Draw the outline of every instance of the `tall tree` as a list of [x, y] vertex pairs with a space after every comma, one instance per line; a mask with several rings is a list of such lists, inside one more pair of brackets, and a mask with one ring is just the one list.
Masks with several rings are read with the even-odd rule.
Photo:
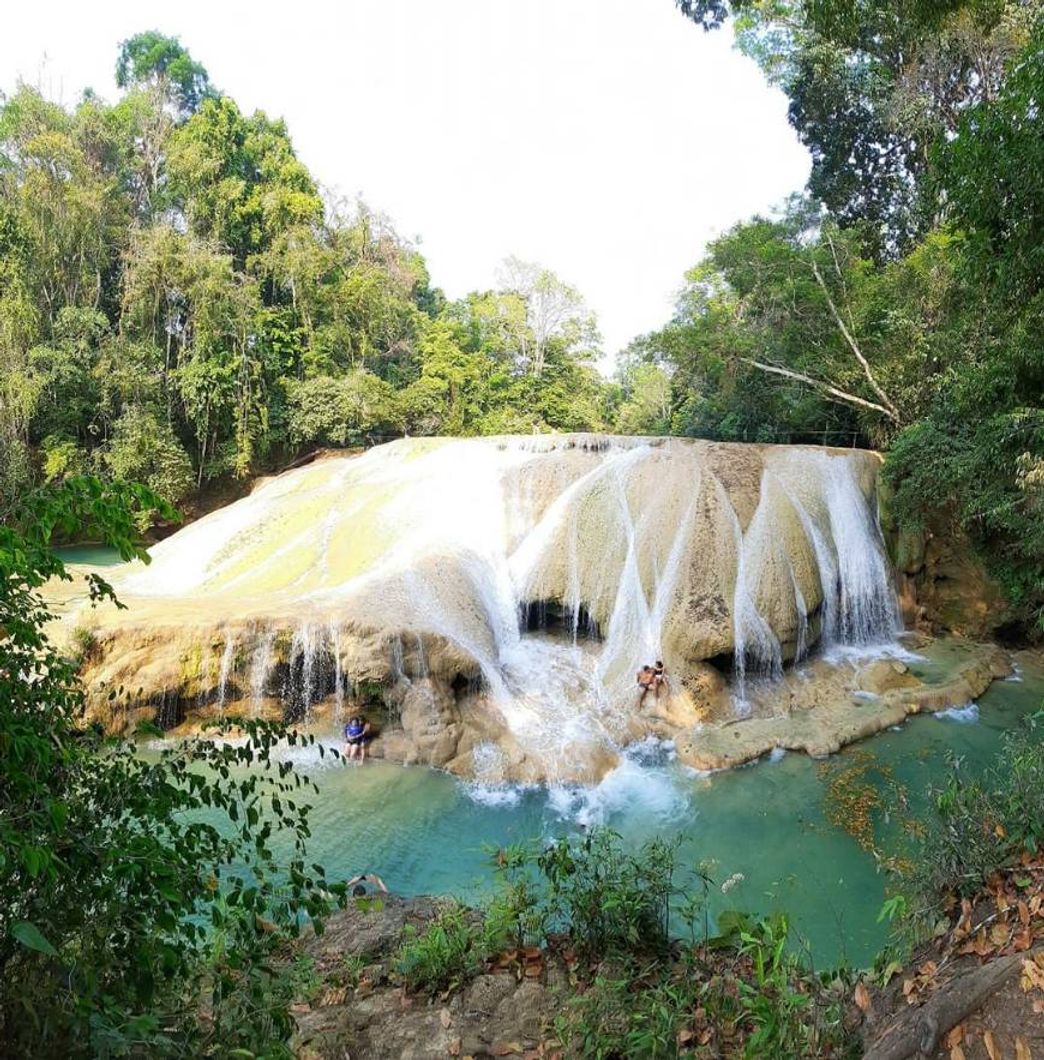
[[212, 90], [205, 68], [193, 59], [177, 38], [165, 36], [154, 30], [134, 35], [121, 43], [115, 72], [116, 82], [119, 87], [149, 86], [155, 89], [162, 101], [182, 118], [195, 112]]
[[677, 0], [684, 14], [710, 29], [734, 17], [738, 43], [790, 97], [789, 119], [813, 158], [808, 191], [829, 208], [843, 225], [856, 227], [869, 254], [880, 260], [900, 256], [936, 221], [940, 204], [932, 163], [934, 146], [954, 134], [961, 114], [968, 108], [995, 97], [1007, 70], [1026, 43], [1029, 34], [1044, 5], [1038, 0], [874, 0], [752, 0], [728, 3]]

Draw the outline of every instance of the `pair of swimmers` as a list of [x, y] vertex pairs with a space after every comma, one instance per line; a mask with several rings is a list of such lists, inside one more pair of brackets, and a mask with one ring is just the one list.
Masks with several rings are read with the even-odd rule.
[[641, 707], [647, 694], [652, 691], [658, 700], [662, 691], [666, 686], [666, 676], [664, 664], [661, 660], [657, 660], [654, 666], [644, 665], [637, 673], [637, 683], [640, 690], [637, 706]]

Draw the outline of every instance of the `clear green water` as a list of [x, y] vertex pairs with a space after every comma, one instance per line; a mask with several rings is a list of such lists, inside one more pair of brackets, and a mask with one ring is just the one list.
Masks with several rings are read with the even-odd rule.
[[[710, 909], [738, 908], [761, 913], [784, 908], [821, 965], [846, 960], [858, 965], [868, 963], [886, 941], [887, 927], [876, 922], [887, 882], [874, 860], [846, 831], [828, 823], [824, 803], [831, 775], [870, 756], [908, 792], [909, 807], [888, 806], [889, 814], [878, 814], [879, 834], [889, 852], [900, 849], [903, 817], [923, 812], [927, 787], [944, 775], [947, 753], [961, 755], [967, 768], [981, 768], [999, 748], [1003, 733], [1017, 725], [1024, 714], [1039, 708], [1044, 690], [1044, 671], [1027, 671], [1020, 682], [996, 682], [973, 711], [958, 716], [921, 716], [820, 763], [798, 753], [709, 776], [696, 776], [670, 762], [661, 748], [636, 753], [594, 789], [477, 789], [438, 771], [368, 761], [364, 765], [322, 764], [316, 751], [295, 753], [300, 766], [313, 777], [321, 790], [312, 814], [312, 853], [334, 879], [369, 871], [379, 873], [393, 890], [402, 894], [451, 893], [475, 900], [490, 886], [487, 849], [526, 839], [544, 839], [578, 831], [582, 826], [605, 822], [634, 844], [654, 834], [679, 839], [682, 864], [710, 863], [718, 885], [736, 872], [745, 878], [724, 895], [715, 887]], [[870, 777], [888, 798], [889, 784], [876, 774]]]
[[59, 557], [65, 564], [85, 565], [95, 567], [110, 567], [118, 565], [122, 562], [118, 552], [114, 549], [105, 545], [91, 544], [82, 544], [55, 549]]

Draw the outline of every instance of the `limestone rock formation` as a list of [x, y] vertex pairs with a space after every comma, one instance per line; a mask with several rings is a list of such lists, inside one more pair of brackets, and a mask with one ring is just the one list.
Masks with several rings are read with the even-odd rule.
[[[750, 680], [780, 676], [784, 662], [805, 656], [816, 642], [865, 643], [892, 637], [899, 617], [876, 514], [877, 454], [807, 447], [734, 445], [692, 440], [572, 436], [402, 440], [353, 457], [327, 459], [268, 480], [249, 496], [192, 524], [151, 550], [152, 564], [118, 569], [112, 580], [127, 609], [78, 614], [67, 621], [93, 627], [96, 649], [85, 675], [97, 710], [105, 710], [109, 691], [122, 685], [132, 710], [150, 706], [169, 725], [201, 711], [278, 711], [295, 720], [378, 695], [402, 721], [384, 727], [384, 754], [470, 774], [495, 766], [509, 776], [586, 775], [612, 759], [620, 744], [649, 732], [675, 733], [742, 703]], [[670, 694], [635, 710], [635, 670], [660, 657], [671, 676]], [[726, 690], [721, 664], [733, 677]]]

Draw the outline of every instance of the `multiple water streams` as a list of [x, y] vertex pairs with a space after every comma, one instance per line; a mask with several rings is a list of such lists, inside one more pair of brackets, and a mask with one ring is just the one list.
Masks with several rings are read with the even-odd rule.
[[[186, 675], [188, 658], [199, 658], [198, 671], [190, 673], [197, 704], [290, 702], [297, 717], [331, 694], [340, 702], [353, 675], [385, 681], [433, 678], [446, 687], [463, 676], [480, 685], [511, 742], [554, 781], [559, 762], [577, 759], [581, 741], [592, 753], [616, 751], [633, 717], [636, 669], [661, 657], [678, 679], [672, 691], [683, 699], [681, 678], [711, 657], [732, 673], [733, 708], [746, 714], [750, 682], [779, 677], [785, 661], [802, 658], [813, 646], [885, 644], [899, 629], [897, 609], [875, 511], [876, 456], [866, 452], [579, 435], [553, 438], [406, 440], [379, 447], [358, 458], [325, 460], [283, 475], [153, 547], [149, 567], [115, 572], [112, 579], [128, 610], [105, 621], [171, 629], [161, 639], [175, 658], [149, 673]], [[557, 637], [529, 636], [524, 619], [551, 613], [559, 625]], [[151, 701], [185, 697], [170, 686], [144, 688]], [[113, 672], [107, 683], [132, 685], [139, 675]]]

